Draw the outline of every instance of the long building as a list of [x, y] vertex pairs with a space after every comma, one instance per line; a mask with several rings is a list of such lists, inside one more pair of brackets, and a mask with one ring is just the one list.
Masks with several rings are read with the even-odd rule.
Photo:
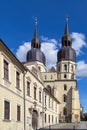
[[34, 35], [34, 37], [31, 42], [31, 49], [27, 52], [26, 57], [26, 62], [21, 63], [10, 50], [2, 40], [0, 40], [0, 107], [1, 105], [0, 112], [0, 130], [24, 130], [35, 129], [44, 127], [48, 127], [50, 125], [57, 124], [60, 122], [79, 122], [80, 120], [80, 107], [79, 94], [77, 82], [76, 77], [76, 53], [74, 49], [72, 47], [72, 42], [71, 38], [69, 34], [68, 26], [68, 22], [66, 22], [65, 32], [63, 37], [62, 38], [62, 46], [60, 50], [58, 51], [57, 56], [57, 61], [56, 68], [52, 67], [49, 71], [46, 68], [46, 58], [44, 54], [41, 50], [41, 43], [38, 36], [37, 28], [35, 28]]

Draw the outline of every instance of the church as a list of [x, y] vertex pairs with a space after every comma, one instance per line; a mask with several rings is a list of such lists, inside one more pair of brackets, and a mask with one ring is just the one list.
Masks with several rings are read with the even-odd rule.
[[39, 39], [38, 34], [37, 28], [35, 28], [33, 40], [32, 38], [31, 43], [31, 49], [27, 52], [26, 57], [26, 62], [20, 62], [7, 46], [0, 38], [0, 107], [1, 105], [0, 112], [0, 129], [3, 130], [27, 130], [36, 129], [44, 127], [46, 127], [46, 128], [51, 125], [57, 124], [61, 122], [80, 122], [80, 114], [81, 110], [79, 97], [79, 93], [77, 81], [76, 76], [76, 53], [74, 49], [72, 47], [72, 41], [71, 37], [69, 33], [68, 25], [68, 21], [66, 21], [65, 30], [63, 37], [62, 35], [61, 43], [61, 47], [57, 54], [56, 68], [53, 67], [48, 70], [47, 71], [46, 64], [46, 58], [45, 54], [41, 51], [41, 43]]

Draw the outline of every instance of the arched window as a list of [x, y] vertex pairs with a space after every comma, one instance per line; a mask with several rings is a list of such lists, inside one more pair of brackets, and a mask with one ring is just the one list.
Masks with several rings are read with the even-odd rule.
[[64, 90], [67, 90], [67, 86], [68, 85], [64, 84]]
[[68, 75], [64, 74], [64, 78], [67, 78], [67, 76]]
[[67, 97], [64, 93], [63, 97], [63, 101], [66, 102], [67, 102]]
[[63, 115], [65, 115], [66, 117], [67, 113], [67, 109], [64, 107], [63, 111]]
[[71, 71], [73, 71], [73, 64], [71, 67]]
[[67, 70], [67, 65], [65, 63], [64, 68], [64, 70], [68, 71]]

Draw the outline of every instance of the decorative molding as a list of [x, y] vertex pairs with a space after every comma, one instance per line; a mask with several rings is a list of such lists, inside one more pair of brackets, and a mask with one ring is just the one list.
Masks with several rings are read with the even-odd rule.
[[31, 80], [29, 76], [27, 76], [26, 78], [30, 83], [31, 81]]

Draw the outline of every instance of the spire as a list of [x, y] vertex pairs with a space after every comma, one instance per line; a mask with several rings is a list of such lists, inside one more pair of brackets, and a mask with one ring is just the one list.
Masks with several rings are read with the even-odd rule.
[[37, 19], [36, 17], [34, 23], [35, 21], [35, 27], [34, 38], [37, 38], [38, 37], [37, 28]]
[[68, 17], [66, 17], [66, 22], [65, 33], [63, 34], [68, 35], [69, 35], [68, 24]]
[[72, 44], [71, 36], [69, 35], [68, 22], [68, 17], [66, 17], [66, 23], [64, 35], [62, 38], [62, 46], [71, 46]]
[[40, 41], [38, 37], [37, 26], [37, 18], [35, 18], [34, 21], [35, 26], [34, 37], [31, 42], [32, 42], [31, 45], [31, 47], [35, 48], [40, 49], [41, 45]]

